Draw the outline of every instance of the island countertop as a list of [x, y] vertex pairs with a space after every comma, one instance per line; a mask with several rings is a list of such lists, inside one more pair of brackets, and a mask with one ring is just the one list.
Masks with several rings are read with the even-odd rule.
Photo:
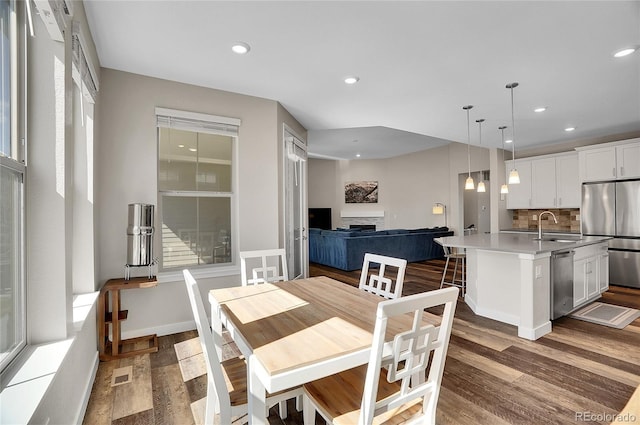
[[506, 252], [530, 254], [534, 255], [576, 248], [582, 246], [599, 243], [611, 239], [610, 237], [588, 236], [574, 235], [576, 236], [561, 236], [549, 234], [543, 234], [543, 240], [536, 240], [537, 234], [519, 233], [492, 233], [490, 234], [476, 234], [472, 235], [443, 237], [435, 239], [435, 241], [445, 246]]

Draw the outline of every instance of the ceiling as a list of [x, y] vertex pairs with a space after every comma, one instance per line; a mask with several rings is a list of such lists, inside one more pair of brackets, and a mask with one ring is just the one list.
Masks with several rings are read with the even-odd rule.
[[[310, 1], [139, 1], [85, 0], [85, 9], [101, 63], [103, 67], [271, 99], [279, 101], [307, 130], [310, 156], [334, 158], [384, 158], [440, 146], [451, 141], [467, 143], [467, 117], [461, 106], [471, 104], [471, 145], [501, 146], [499, 125], [508, 125], [504, 138], [511, 138], [511, 98], [506, 83], [519, 82], [513, 92], [517, 150], [640, 130], [640, 51], [619, 59], [612, 54], [621, 48], [640, 45], [640, 1]], [[252, 47], [247, 55], [235, 55], [229, 47], [238, 40]], [[346, 85], [343, 78], [354, 75], [360, 79], [356, 85]], [[481, 141], [475, 120], [483, 118]], [[541, 105], [549, 108], [543, 113], [532, 111]], [[574, 132], [564, 132], [566, 127], [575, 127]]]

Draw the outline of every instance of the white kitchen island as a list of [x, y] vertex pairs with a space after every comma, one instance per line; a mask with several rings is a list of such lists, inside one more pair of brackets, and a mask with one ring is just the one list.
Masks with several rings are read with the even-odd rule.
[[[467, 261], [467, 278], [465, 300], [475, 314], [517, 326], [519, 337], [535, 340], [551, 331], [551, 284], [550, 261], [552, 252], [569, 250], [591, 252], [600, 255], [602, 266], [595, 265], [608, 271], [607, 237], [581, 237], [577, 235], [571, 238], [546, 234], [541, 241], [535, 240], [538, 235], [495, 233], [445, 237], [436, 239], [441, 245], [466, 249]], [[602, 289], [607, 290], [608, 280], [606, 285], [595, 281], [598, 292], [591, 291], [590, 296], [574, 306], [576, 308], [599, 297]], [[574, 276], [574, 290], [582, 291], [576, 285], [586, 284], [585, 280]], [[604, 275], [598, 269], [588, 272], [598, 276]], [[576, 262], [573, 273], [580, 272], [579, 266]]]

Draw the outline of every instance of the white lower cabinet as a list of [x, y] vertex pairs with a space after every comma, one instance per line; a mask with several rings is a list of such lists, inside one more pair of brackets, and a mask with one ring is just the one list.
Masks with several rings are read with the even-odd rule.
[[608, 244], [605, 242], [597, 244], [579, 247], [574, 250], [574, 293], [573, 304], [574, 308], [582, 305], [599, 297], [601, 293], [606, 291], [609, 285], [608, 254]]
[[609, 255], [607, 251], [598, 255], [599, 282], [599, 289], [600, 293], [606, 292], [609, 287]]
[[586, 272], [585, 274], [586, 266], [586, 260], [582, 259], [583, 260], [574, 260], [574, 283], [573, 306], [574, 308], [582, 304], [586, 301], [587, 297], [587, 293]]

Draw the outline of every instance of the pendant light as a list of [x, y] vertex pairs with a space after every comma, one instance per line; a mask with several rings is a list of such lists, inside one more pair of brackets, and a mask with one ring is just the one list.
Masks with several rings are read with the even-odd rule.
[[520, 182], [519, 174], [515, 166], [515, 136], [514, 113], [513, 88], [514, 89], [520, 84], [517, 82], [512, 82], [514, 83], [507, 84], [505, 88], [510, 89], [511, 95], [511, 109], [512, 127], [513, 159], [513, 167], [509, 175], [509, 181], [508, 179], [509, 184], [519, 184]]
[[[477, 192], [483, 193], [486, 192], [486, 189], [484, 181], [484, 174], [483, 170], [480, 174], [479, 182], [477, 188]], [[478, 123], [479, 127], [479, 145], [482, 146], [482, 123], [486, 120], [482, 119], [479, 119], [475, 121]]]
[[[508, 127], [504, 126], [500, 126], [498, 129], [501, 131], [502, 143], [502, 148], [503, 164], [505, 160], [505, 149], [504, 134], [504, 130]], [[508, 185], [506, 183], [507, 179], [506, 168], [506, 163], [505, 165], [505, 183], [501, 185], [501, 189], [500, 192], [502, 194], [507, 194], [509, 193], [508, 189]]]
[[467, 114], [468, 146], [467, 152], [468, 160], [468, 177], [465, 182], [465, 190], [474, 190], [475, 186], [473, 178], [471, 177], [470, 164], [470, 120], [469, 116], [470, 112], [469, 112], [473, 107], [473, 105], [468, 105], [463, 107], [463, 110], [466, 110]]

